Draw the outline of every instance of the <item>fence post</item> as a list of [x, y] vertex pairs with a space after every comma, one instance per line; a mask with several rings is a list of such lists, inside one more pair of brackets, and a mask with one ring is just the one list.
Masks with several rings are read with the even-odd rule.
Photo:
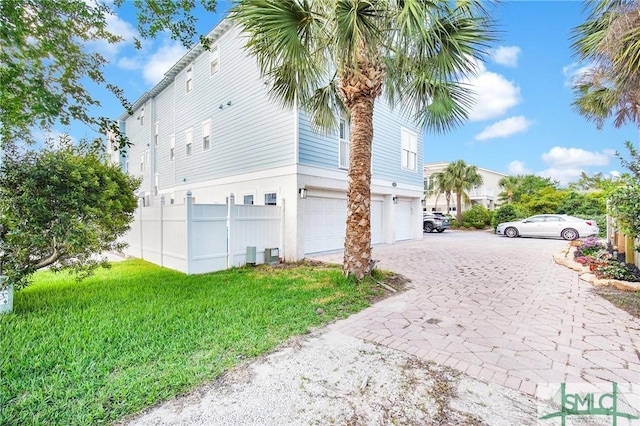
[[234, 193], [230, 193], [229, 197], [227, 199], [227, 269], [233, 267], [233, 248], [232, 240], [234, 236], [232, 234], [233, 225], [234, 225], [236, 217], [234, 208], [235, 204], [235, 197]]
[[193, 242], [192, 227], [192, 193], [189, 189], [186, 194], [185, 204], [186, 206], [186, 221], [185, 225], [186, 239], [186, 274], [190, 274], [192, 267], [192, 246]]
[[164, 226], [163, 211], [165, 203], [165, 197], [163, 194], [160, 198], [160, 232], [159, 230], [160, 236], [160, 266], [164, 266], [164, 258], [163, 260], [164, 254]]

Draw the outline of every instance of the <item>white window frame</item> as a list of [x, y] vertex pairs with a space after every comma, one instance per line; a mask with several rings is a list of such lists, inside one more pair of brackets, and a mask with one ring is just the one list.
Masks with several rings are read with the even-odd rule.
[[157, 147], [159, 142], [159, 121], [156, 121], [155, 125], [154, 142], [154, 146]]
[[[264, 195], [264, 205], [277, 205], [277, 192], [266, 192]], [[272, 195], [276, 198], [275, 199], [273, 204], [267, 202], [267, 197], [271, 195]]]
[[143, 151], [140, 156], [140, 173], [144, 173], [145, 171], [145, 154]]
[[[255, 199], [254, 194], [247, 194], [243, 195], [243, 204], [246, 205], [254, 205], [255, 201]], [[247, 197], [251, 197], [251, 203], [247, 203]]]
[[340, 118], [338, 128], [338, 148], [339, 156], [338, 167], [341, 169], [348, 169], [349, 167], [350, 134], [350, 130], [348, 121], [344, 118]]
[[191, 128], [185, 131], [185, 151], [186, 157], [190, 157], [193, 153], [193, 129]]
[[145, 110], [143, 106], [140, 111], [140, 114], [138, 118], [139, 118], [140, 124], [142, 127], [144, 124], [144, 120]]
[[405, 128], [401, 128], [401, 165], [402, 169], [414, 171], [418, 170], [417, 169], [417, 135], [416, 133]]
[[170, 149], [169, 153], [170, 161], [174, 161], [175, 159], [175, 135], [172, 134], [170, 137]]
[[186, 71], [186, 75], [185, 86], [186, 93], [189, 93], [193, 91], [193, 71], [194, 67], [192, 63], [187, 67]]
[[211, 120], [207, 120], [202, 123], [202, 145], [203, 151], [206, 151], [211, 149]]
[[219, 44], [217, 44], [211, 47], [210, 56], [210, 76], [213, 76], [217, 74], [220, 70], [220, 51]]

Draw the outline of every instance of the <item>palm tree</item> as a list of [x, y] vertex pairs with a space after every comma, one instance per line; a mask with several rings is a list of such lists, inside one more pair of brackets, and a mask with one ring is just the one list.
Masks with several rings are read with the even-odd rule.
[[436, 208], [437, 206], [437, 200], [441, 194], [445, 194], [446, 203], [447, 209], [447, 215], [450, 211], [450, 207], [451, 197], [453, 189], [447, 175], [442, 172], [438, 172], [431, 175], [434, 179], [434, 192], [436, 192]]
[[468, 165], [462, 160], [457, 160], [457, 161], [450, 163], [442, 173], [451, 186], [456, 195], [456, 219], [458, 224], [462, 224], [462, 201], [468, 202], [469, 198], [466, 192], [474, 187], [483, 184], [483, 178], [478, 173], [476, 166]]
[[577, 111], [589, 121], [593, 121], [598, 129], [602, 128], [606, 120], [613, 115], [615, 127], [619, 127], [627, 123], [635, 123], [640, 126], [640, 2], [636, 0], [602, 0], [595, 2], [585, 2], [589, 12], [586, 22], [575, 28], [573, 37], [574, 41], [572, 47], [578, 59], [591, 62], [595, 65], [574, 84], [575, 100], [573, 104]]
[[512, 203], [514, 192], [520, 183], [521, 179], [517, 176], [505, 176], [499, 180], [498, 184], [506, 193], [506, 199], [508, 204]]
[[238, 0], [230, 14], [248, 37], [247, 48], [257, 59], [262, 75], [271, 81], [270, 93], [286, 107], [308, 109], [315, 127], [327, 130], [337, 128], [337, 113], [348, 112], [351, 121], [346, 232], [343, 270], [345, 274], [361, 278], [370, 273], [373, 264], [371, 260], [370, 209], [371, 157], [373, 134], [372, 120], [375, 100], [384, 93], [390, 104], [413, 116], [417, 122], [437, 132], [445, 131], [463, 122], [474, 97], [460, 81], [476, 71], [476, 62], [485, 56], [488, 42], [493, 38], [487, 13], [480, 1], [439, 2], [414, 0]]

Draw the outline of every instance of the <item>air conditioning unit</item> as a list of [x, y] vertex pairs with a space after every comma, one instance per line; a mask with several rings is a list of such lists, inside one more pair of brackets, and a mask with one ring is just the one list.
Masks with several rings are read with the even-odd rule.
[[265, 248], [265, 264], [274, 265], [279, 263], [279, 249], [277, 248]]

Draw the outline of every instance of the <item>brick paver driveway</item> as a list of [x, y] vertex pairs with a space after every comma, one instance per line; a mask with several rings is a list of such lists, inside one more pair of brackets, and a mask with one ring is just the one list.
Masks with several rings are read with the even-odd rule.
[[[534, 395], [540, 385], [553, 383], [594, 383], [613, 382], [632, 385], [640, 384], [640, 322], [593, 293], [590, 284], [579, 280], [577, 273], [555, 263], [551, 256], [567, 246], [567, 242], [560, 240], [520, 238], [510, 239], [485, 232], [448, 231], [441, 234], [426, 234], [423, 240], [373, 248], [373, 254], [380, 267], [403, 274], [412, 280], [413, 289], [383, 301], [364, 311], [332, 326], [344, 333], [410, 353], [424, 359], [447, 365], [474, 377]], [[316, 257], [321, 260], [341, 262], [341, 253]]]

